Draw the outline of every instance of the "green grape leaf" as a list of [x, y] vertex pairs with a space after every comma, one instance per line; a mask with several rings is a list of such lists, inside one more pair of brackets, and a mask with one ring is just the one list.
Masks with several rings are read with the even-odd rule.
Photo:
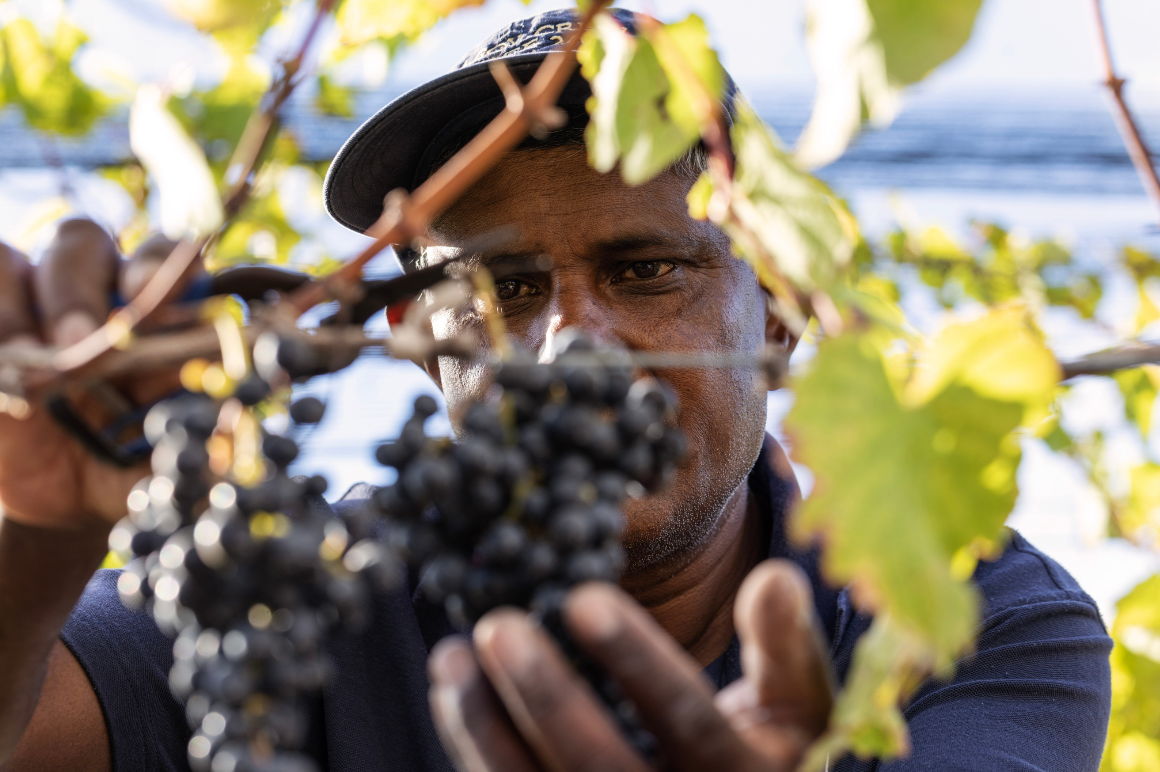
[[269, 85], [270, 74], [255, 66], [250, 57], [234, 51], [229, 57], [229, 66], [221, 82], [211, 89], [170, 101], [170, 108], [179, 118], [189, 132], [211, 147], [220, 146], [212, 155], [215, 161], [225, 160], [240, 138], [249, 119]]
[[1069, 453], [1073, 450], [1075, 441], [1071, 436], [1060, 424], [1057, 416], [1053, 416], [1053, 420], [1048, 425], [1044, 427], [1045, 431], [1041, 435], [1043, 440], [1051, 450], [1057, 453]]
[[983, 397], [1024, 405], [1027, 412], [1023, 422], [1032, 424], [1047, 416], [1061, 373], [1055, 358], [1045, 346], [1041, 334], [1028, 323], [1025, 311], [1017, 307], [998, 308], [969, 324], [953, 324], [944, 329], [922, 357], [923, 367], [917, 370], [907, 386], [907, 398], [914, 404], [925, 402], [953, 383], [964, 385]]
[[252, 199], [241, 215], [233, 220], [215, 247], [206, 267], [212, 270], [217, 270], [233, 264], [260, 262], [284, 264], [288, 261], [291, 249], [302, 241], [302, 235], [287, 218], [279, 194], [279, 184], [290, 167], [277, 159], [278, 151], [275, 147], [275, 157], [264, 169], [256, 182]]
[[213, 32], [233, 27], [251, 28], [250, 35], [255, 42], [283, 6], [282, 0], [165, 0], [165, 4], [174, 15], [192, 24], [202, 31]]
[[[390, 3], [379, 0], [345, 0], [337, 12], [337, 21], [341, 37], [341, 44], [345, 46], [356, 46], [378, 38], [390, 39], [401, 38], [412, 41], [454, 11], [464, 7], [483, 5], [484, 0], [396, 0]], [[526, 5], [531, 0], [523, 0]]]
[[1147, 439], [1150, 432], [1153, 410], [1160, 387], [1160, 368], [1153, 366], [1145, 366], [1136, 368], [1118, 371], [1112, 375], [1119, 387], [1124, 400], [1125, 415], [1140, 431], [1143, 438]]
[[619, 163], [622, 177], [629, 185], [642, 184], [670, 166], [699, 140], [700, 134], [724, 88], [724, 72], [708, 41], [708, 34], [701, 19], [693, 15], [678, 24], [658, 25], [639, 39], [628, 34], [612, 16], [601, 13], [585, 37], [578, 55], [584, 77], [591, 82], [593, 94], [588, 105], [591, 118], [586, 134], [591, 166], [602, 172], [609, 172]]
[[1141, 583], [1117, 603], [1117, 612], [1111, 632], [1115, 645], [1110, 658], [1112, 677], [1112, 713], [1100, 772], [1146, 772], [1160, 768], [1160, 645], [1160, 575], [1154, 575]]
[[52, 38], [45, 40], [41, 38], [36, 28], [28, 19], [18, 18], [0, 28], [0, 46], [3, 66], [0, 81], [3, 87], [3, 102], [18, 106], [31, 128], [62, 135], [79, 135], [87, 133], [108, 108], [108, 99], [85, 84], [72, 69], [72, 60], [77, 50], [86, 40], [85, 35], [77, 28], [63, 21], [59, 23]]
[[[796, 459], [810, 468], [817, 479], [812, 493], [790, 525], [798, 540], [823, 543], [822, 569], [830, 581], [848, 585], [859, 607], [889, 617], [892, 638], [915, 642], [898, 648], [900, 661], [891, 666], [900, 674], [946, 668], [969, 646], [978, 617], [978, 598], [968, 580], [977, 559], [997, 552], [1003, 539], [1003, 523], [1015, 504], [1016, 472], [1022, 454], [1014, 431], [1051, 401], [1059, 370], [1044, 343], [1018, 311], [1000, 309], [977, 319], [949, 326], [917, 354], [917, 364], [907, 369], [888, 359], [871, 332], [854, 332], [822, 341], [807, 373], [795, 382], [796, 401], [785, 422]], [[902, 751], [895, 734], [872, 722], [866, 726], [831, 727], [848, 747], [856, 735], [877, 752], [891, 738], [888, 755]], [[842, 715], [873, 716], [877, 708], [863, 699]], [[851, 683], [875, 683], [876, 675], [859, 672], [856, 664]], [[879, 654], [866, 654], [867, 666], [882, 671]]]
[[941, 64], [956, 54], [969, 39], [982, 0], [810, 0], [807, 10], [807, 44], [819, 84], [812, 114], [798, 144], [796, 155], [803, 164], [813, 167], [837, 160], [866, 119], [880, 126], [888, 125], [899, 112], [902, 88], [921, 80]]
[[1130, 538], [1145, 535], [1153, 539], [1160, 531], [1160, 465], [1152, 462], [1147, 462], [1130, 468], [1130, 491], [1125, 505], [1120, 509], [1117, 524], [1124, 534]]
[[865, 758], [905, 755], [909, 752], [909, 735], [899, 705], [932, 666], [927, 649], [911, 635], [892, 623], [888, 614], [875, 617], [870, 628], [857, 643], [849, 676], [833, 707], [827, 732], [809, 751], [800, 768], [805, 772], [824, 772], [832, 762], [849, 752]]
[[317, 78], [317, 90], [315, 98], [315, 106], [321, 114], [349, 118], [353, 116], [353, 106], [354, 90], [349, 88], [338, 85], [328, 76], [324, 74]]
[[[732, 139], [736, 160], [736, 169], [730, 197], [729, 216], [717, 222], [734, 241], [734, 249], [751, 265], [765, 287], [776, 287], [778, 276], [786, 277], [798, 290], [806, 293], [833, 285], [851, 261], [859, 236], [856, 222], [845, 206], [823, 182], [798, 168], [767, 127], [745, 101], [738, 99]], [[691, 216], [713, 216], [711, 201], [715, 193], [710, 179], [706, 174], [689, 193]]]

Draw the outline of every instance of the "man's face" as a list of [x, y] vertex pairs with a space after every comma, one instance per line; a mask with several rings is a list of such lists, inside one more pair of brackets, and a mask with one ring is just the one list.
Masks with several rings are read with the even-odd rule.
[[[432, 236], [452, 248], [507, 223], [516, 226], [521, 236], [486, 261], [494, 268], [539, 255], [552, 256], [551, 271], [506, 276], [496, 287], [508, 333], [529, 351], [548, 350], [555, 335], [568, 326], [582, 328], [597, 344], [630, 350], [708, 353], [760, 352], [766, 340], [767, 320], [765, 297], [749, 267], [731, 255], [728, 239], [712, 225], [689, 218], [685, 197], [691, 182], [670, 171], [639, 187], [627, 187], [617, 174], [599, 174], [588, 166], [583, 146], [513, 152], [432, 225]], [[670, 484], [654, 495], [627, 503], [624, 542], [631, 568], [641, 568], [694, 546], [709, 536], [726, 502], [743, 482], [759, 451], [764, 433], [767, 393], [755, 383], [755, 371], [739, 368], [657, 370], [653, 375], [667, 382], [679, 398], [678, 424], [688, 440], [689, 451]], [[490, 382], [484, 365], [444, 356], [427, 367], [440, 384], [453, 418], [466, 400], [483, 396]], [[482, 322], [473, 311], [444, 311], [432, 319], [436, 337], [443, 339]], [[431, 255], [436, 261], [452, 251], [435, 248]]]

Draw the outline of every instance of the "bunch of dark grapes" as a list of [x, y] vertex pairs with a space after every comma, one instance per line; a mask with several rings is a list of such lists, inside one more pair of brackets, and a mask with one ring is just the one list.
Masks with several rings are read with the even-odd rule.
[[556, 357], [547, 365], [515, 358], [500, 365], [495, 375], [498, 399], [470, 404], [461, 420], [465, 435], [458, 444], [425, 436], [424, 423], [437, 410], [432, 398], [420, 397], [398, 440], [378, 447], [377, 460], [398, 471], [396, 482], [375, 492], [372, 502], [388, 518], [388, 542], [411, 568], [419, 571], [421, 590], [434, 602], [443, 603], [452, 623], [465, 628], [491, 609], [504, 605], [526, 607], [539, 617], [616, 716], [632, 744], [649, 754], [652, 739], [638, 726], [633, 709], [610, 678], [583, 656], [562, 625], [559, 612], [568, 589], [585, 581], [615, 581], [624, 567], [624, 552], [618, 540], [624, 525], [622, 502], [663, 486], [686, 449], [682, 434], [669, 423], [676, 402], [665, 388], [652, 379], [633, 382], [631, 368], [609, 352], [599, 352], [584, 336], [567, 330], [558, 342]]
[[[374, 537], [374, 523], [359, 512], [344, 520], [334, 516], [320, 499], [327, 486], [324, 477], [290, 479], [285, 470], [299, 452], [292, 438], [261, 432], [261, 455], [270, 472], [262, 482], [246, 489], [211, 474], [208, 445], [220, 420], [222, 404], [204, 395], [191, 394], [159, 404], [146, 417], [146, 434], [153, 447], [153, 475], [139, 484], [129, 498], [130, 515], [111, 532], [110, 545], [127, 563], [117, 585], [124, 604], [150, 612], [161, 629], [176, 637], [170, 687], [183, 702], [193, 735], [187, 750], [193, 772], [306, 772], [315, 766], [300, 750], [307, 734], [305, 698], [322, 687], [328, 669], [322, 646], [339, 626], [358, 627], [366, 617], [370, 593], [395, 585], [400, 567]], [[232, 408], [261, 401], [270, 391], [264, 380], [254, 375], [239, 385]], [[296, 425], [315, 423], [322, 418], [323, 404], [307, 397], [289, 407]]]

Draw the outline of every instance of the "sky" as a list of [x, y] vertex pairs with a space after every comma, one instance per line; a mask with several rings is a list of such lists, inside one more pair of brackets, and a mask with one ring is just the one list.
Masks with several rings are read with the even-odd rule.
[[[928, 88], [1087, 88], [1100, 79], [1091, 0], [985, 0], [969, 45], [929, 81]], [[624, 6], [674, 20], [694, 11], [705, 19], [726, 66], [742, 87], [775, 83], [804, 87], [812, 86], [813, 77], [803, 37], [807, 0], [715, 0], [708, 2], [661, 0], [654, 2], [619, 2]], [[397, 64], [395, 75], [404, 82], [421, 80], [441, 73], [482, 37], [481, 31], [494, 29], [529, 14], [560, 6], [560, 0], [538, 0], [527, 7], [516, 0], [492, 0], [482, 8], [461, 10]], [[1155, 41], [1160, 29], [1160, 4], [1152, 0], [1104, 0], [1110, 36], [1118, 67], [1141, 89], [1160, 92], [1160, 48]]]
[[[1094, 88], [1101, 78], [1091, 0], [984, 0], [974, 36], [965, 48], [921, 87], [927, 90], [972, 89], [1000, 90], [1079, 89]], [[727, 67], [744, 89], [775, 84], [805, 89], [813, 85], [813, 77], [803, 37], [807, 0], [721, 0], [690, 2], [686, 0], [624, 1], [617, 4], [674, 21], [693, 11], [704, 17]], [[132, 69], [146, 78], [162, 79], [182, 59], [196, 63], [207, 78], [212, 72], [213, 51], [165, 12], [162, 0], [73, 0], [70, 11], [92, 38], [92, 48], [126, 60]], [[459, 10], [396, 60], [390, 77], [400, 84], [418, 83], [447, 71], [459, 57], [491, 31], [527, 15], [563, 5], [562, 0], [537, 0], [526, 6], [517, 0], [489, 0], [483, 7]], [[1160, 29], [1160, 3], [1150, 0], [1104, 0], [1111, 42], [1118, 68], [1141, 98], [1155, 99], [1160, 93], [1160, 47], [1154, 42]], [[53, 6], [56, 0], [15, 0], [14, 5], [44, 8]]]

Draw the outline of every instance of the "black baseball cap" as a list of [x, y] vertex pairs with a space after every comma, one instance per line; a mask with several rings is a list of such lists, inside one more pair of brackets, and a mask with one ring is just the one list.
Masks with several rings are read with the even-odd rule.
[[[578, 23], [579, 15], [574, 9], [557, 9], [515, 22], [497, 32], [469, 52], [452, 71], [403, 94], [375, 113], [346, 141], [331, 164], [323, 188], [327, 211], [342, 225], [363, 233], [381, 217], [385, 195], [398, 187], [412, 191], [503, 110], [505, 100], [489, 69], [489, 62], [502, 59], [517, 79], [526, 84], [549, 52], [561, 48], [568, 33]], [[568, 116], [568, 122], [555, 136], [587, 124], [585, 102], [592, 92], [578, 70], [565, 86], [558, 103]], [[634, 13], [615, 8], [611, 11], [632, 35], [636, 33]], [[552, 134], [539, 143], [552, 143]]]
[[[505, 100], [488, 67], [491, 61], [503, 60], [515, 78], [526, 84], [549, 53], [562, 47], [570, 30], [577, 26], [580, 16], [574, 8], [552, 10], [508, 25], [471, 50], [452, 71], [403, 94], [376, 112], [346, 141], [331, 164], [323, 187], [327, 212], [342, 225], [362, 233], [381, 217], [385, 196], [394, 189], [414, 190], [503, 110]], [[543, 138], [526, 137], [521, 147], [549, 147], [576, 141], [577, 133], [589, 122], [585, 104], [592, 91], [577, 69], [565, 87], [557, 103], [567, 116], [565, 125]], [[615, 7], [609, 11], [632, 36], [638, 33], [635, 13]], [[732, 80], [726, 77], [726, 113], [731, 115], [734, 90]]]

